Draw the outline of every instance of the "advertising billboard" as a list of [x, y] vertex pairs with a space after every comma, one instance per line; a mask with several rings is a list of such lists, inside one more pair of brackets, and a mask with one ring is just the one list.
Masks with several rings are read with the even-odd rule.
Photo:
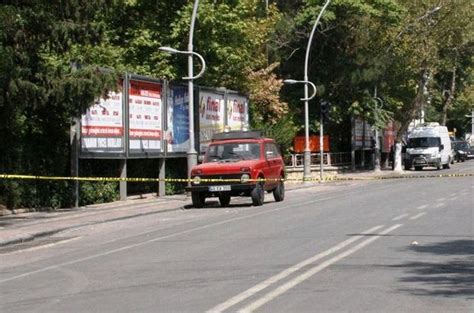
[[153, 82], [135, 80], [131, 80], [129, 88], [129, 97], [128, 101], [129, 107], [129, 153], [132, 154], [162, 152], [162, 84]]
[[353, 118], [352, 137], [352, 148], [361, 148], [368, 149], [372, 148], [373, 142], [373, 133], [371, 125], [366, 121], [360, 118]]
[[199, 125], [200, 151], [202, 152], [206, 150], [214, 134], [224, 130], [225, 122], [225, 94], [206, 90], [199, 90]]
[[245, 124], [248, 124], [248, 100], [246, 97], [235, 94], [229, 93], [227, 96], [226, 110], [227, 114], [227, 121], [226, 125], [228, 125], [231, 130], [242, 130]]
[[96, 101], [92, 106], [87, 109], [86, 113], [81, 116], [81, 125], [80, 129], [81, 139], [81, 155], [98, 153], [103, 154], [122, 154], [125, 152], [124, 129], [123, 93], [122, 82], [117, 91], [108, 92], [107, 96]]
[[167, 152], [172, 153], [186, 152], [189, 148], [189, 116], [188, 112], [189, 108], [189, 95], [187, 87], [170, 85], [167, 92], [167, 129], [165, 138], [167, 141]]

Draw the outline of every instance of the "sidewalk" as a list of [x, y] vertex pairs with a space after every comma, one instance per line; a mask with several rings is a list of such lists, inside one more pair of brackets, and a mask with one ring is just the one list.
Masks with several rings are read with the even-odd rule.
[[[51, 212], [24, 212], [0, 216], [0, 246], [3, 246], [32, 240], [39, 237], [51, 235], [65, 230], [103, 223], [153, 214], [185, 209], [191, 206], [191, 198], [186, 195], [179, 195], [160, 197], [149, 195], [144, 198], [135, 198], [131, 197], [125, 201], [118, 201], [110, 203], [85, 206], [75, 209], [63, 209]], [[368, 176], [386, 176], [393, 175], [393, 171], [383, 171], [379, 172], [367, 171], [360, 171], [341, 174], [336, 175], [339, 177], [350, 178]], [[319, 185], [319, 182], [299, 183], [294, 182], [286, 184], [286, 191], [304, 188], [311, 188]]]

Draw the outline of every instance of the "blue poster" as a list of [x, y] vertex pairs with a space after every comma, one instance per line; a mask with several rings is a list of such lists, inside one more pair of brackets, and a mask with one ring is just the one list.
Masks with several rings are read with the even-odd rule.
[[166, 136], [168, 143], [168, 152], [185, 152], [188, 150], [189, 140], [189, 118], [188, 114], [189, 104], [188, 88], [170, 86], [168, 102], [168, 128]]

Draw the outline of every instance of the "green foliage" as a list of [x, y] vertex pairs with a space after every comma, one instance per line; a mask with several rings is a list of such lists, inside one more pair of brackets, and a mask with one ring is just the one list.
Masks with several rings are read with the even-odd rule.
[[119, 183], [115, 182], [81, 182], [80, 187], [80, 204], [81, 206], [90, 204], [103, 203], [115, 201], [119, 199], [119, 193], [118, 189]]

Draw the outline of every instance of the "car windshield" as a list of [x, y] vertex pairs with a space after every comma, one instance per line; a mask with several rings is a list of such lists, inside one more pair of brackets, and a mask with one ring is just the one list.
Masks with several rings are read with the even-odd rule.
[[238, 143], [232, 142], [234, 143], [213, 144], [209, 146], [207, 154], [206, 163], [213, 162], [224, 162], [228, 161], [249, 160], [260, 159], [260, 144], [256, 143], [250, 143], [246, 142]]
[[469, 144], [466, 142], [459, 142], [461, 143], [456, 143], [454, 147], [455, 150], [464, 150], [469, 149]]
[[420, 137], [418, 138], [410, 138], [408, 144], [408, 148], [422, 148], [435, 147], [439, 147], [441, 143], [439, 137]]

